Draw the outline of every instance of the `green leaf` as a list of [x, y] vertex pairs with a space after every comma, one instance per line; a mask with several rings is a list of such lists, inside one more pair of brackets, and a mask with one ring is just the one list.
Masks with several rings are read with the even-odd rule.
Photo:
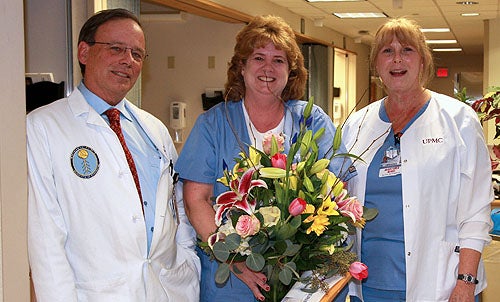
[[321, 128], [317, 131], [316, 132], [313, 137], [313, 140], [316, 141], [320, 138], [321, 138], [325, 131], [325, 128], [321, 127], [323, 128]]
[[286, 251], [286, 249], [288, 246], [285, 240], [279, 240], [274, 243], [274, 248], [276, 252], [276, 253], [281, 255], [282, 254]]
[[279, 279], [283, 284], [288, 285], [291, 283], [292, 277], [292, 271], [286, 266], [280, 271], [279, 275]]
[[230, 252], [225, 243], [220, 241], [218, 242], [216, 242], [213, 247], [213, 251], [214, 255], [219, 262], [225, 262], [228, 260]]
[[275, 235], [278, 240], [284, 240], [290, 238], [297, 232], [297, 228], [293, 228], [290, 224], [283, 224], [276, 229]]
[[240, 246], [241, 242], [241, 236], [235, 233], [230, 233], [232, 234], [227, 235], [225, 239], [226, 246], [230, 251], [234, 251], [235, 250]]
[[306, 189], [310, 192], [314, 192], [314, 187], [311, 181], [307, 175], [304, 175], [303, 180], [303, 184]]
[[298, 229], [300, 226], [302, 222], [302, 220], [301, 215], [299, 215], [295, 216], [292, 220], [291, 218], [290, 225], [290, 226], [296, 229]]
[[257, 253], [252, 253], [247, 257], [246, 262], [247, 267], [252, 270], [257, 272], [262, 270], [264, 268], [265, 264], [265, 260], [263, 256], [261, 254]]
[[296, 270], [296, 266], [295, 262], [291, 261], [286, 263], [285, 262], [285, 267], [289, 268], [291, 271], [295, 271]]
[[311, 142], [312, 138], [312, 130], [307, 130], [304, 135], [301, 142], [300, 147], [300, 153], [301, 157], [304, 157], [309, 149], [310, 147]]
[[285, 256], [293, 256], [297, 254], [300, 251], [301, 245], [297, 244], [292, 244], [292, 242], [288, 240], [287, 241], [289, 244], [286, 249], [284, 253], [282, 254]]
[[227, 280], [229, 277], [230, 273], [229, 264], [225, 263], [220, 263], [216, 271], [215, 276], [215, 282], [218, 284], [224, 284]]
[[378, 209], [374, 208], [369, 208], [363, 207], [363, 218], [364, 218], [368, 221], [374, 219], [378, 214]]
[[267, 237], [263, 236], [258, 236], [251, 239], [250, 239], [249, 243], [252, 248], [252, 253], [261, 253], [261, 254], [266, 252], [270, 246]]
[[312, 95], [309, 99], [307, 104], [304, 110], [303, 116], [304, 114], [304, 120], [308, 120], [307, 119], [311, 114], [314, 102], [314, 98]]
[[278, 144], [276, 139], [274, 135], [272, 137], [271, 144], [270, 157], [274, 156], [277, 152], [278, 154]]
[[335, 133], [333, 143], [333, 153], [334, 153], [339, 149], [341, 145], [342, 135], [342, 127], [337, 127]]

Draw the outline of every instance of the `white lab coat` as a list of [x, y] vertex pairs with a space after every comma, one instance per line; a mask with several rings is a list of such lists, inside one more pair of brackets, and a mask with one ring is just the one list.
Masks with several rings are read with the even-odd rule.
[[[129, 103], [129, 107], [153, 143], [162, 154], [161, 173], [157, 191], [154, 231], [149, 255], [147, 251], [147, 239], [144, 220], [137, 191], [122, 148], [117, 137], [105, 121], [85, 100], [78, 88], [68, 97], [29, 113], [27, 121], [29, 182], [29, 193], [28, 240], [30, 261], [36, 294], [39, 302], [69, 302], [73, 301], [110, 302], [128, 302], [199, 301], [199, 260], [194, 251], [195, 234], [185, 215], [182, 203], [182, 186], [176, 188], [181, 223], [178, 227], [172, 201], [172, 179], [169, 169], [170, 159], [175, 163], [177, 155], [167, 129], [157, 118]], [[94, 176], [86, 178], [79, 177], [73, 170], [70, 158], [74, 149], [80, 146], [90, 147], [100, 160], [89, 169], [98, 168]]]
[[[474, 111], [468, 106], [448, 96], [433, 93], [427, 109], [409, 128], [401, 138], [401, 169], [403, 200], [403, 211], [406, 264], [406, 301], [447, 301], [456, 283], [459, 255], [455, 250], [462, 240], [467, 238], [481, 240], [487, 243], [491, 240], [488, 234], [492, 222], [489, 217], [490, 203], [494, 198], [491, 183], [491, 168], [488, 154], [480, 124]], [[351, 154], [361, 155], [365, 162], [357, 161], [355, 165], [359, 175], [348, 182], [351, 194], [356, 196], [364, 203], [367, 169], [374, 155], [387, 136], [390, 125], [379, 118], [379, 111], [382, 101], [378, 101], [358, 111], [349, 118], [343, 129], [343, 140]], [[487, 286], [482, 261], [478, 270], [479, 283], [476, 287], [476, 295]], [[359, 281], [350, 285], [350, 294], [360, 296], [361, 288]], [[357, 232], [357, 250], [360, 251], [361, 239], [361, 231]]]

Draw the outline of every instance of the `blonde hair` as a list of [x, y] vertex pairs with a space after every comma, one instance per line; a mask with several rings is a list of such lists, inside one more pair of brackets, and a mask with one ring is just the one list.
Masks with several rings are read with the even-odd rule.
[[225, 85], [227, 99], [237, 101], [244, 97], [245, 93], [245, 84], [241, 71], [248, 58], [255, 49], [263, 47], [270, 42], [274, 44], [276, 48], [285, 52], [289, 66], [289, 77], [286, 85], [280, 97], [285, 101], [292, 99], [299, 99], [304, 95], [307, 78], [307, 71], [304, 65], [304, 58], [296, 41], [295, 35], [291, 27], [281, 18], [276, 16], [269, 15], [267, 16], [257, 16], [237, 34], [234, 50], [234, 54], [229, 64], [227, 75], [227, 82]]
[[370, 67], [373, 73], [377, 75], [376, 66], [376, 60], [381, 48], [390, 43], [395, 36], [402, 45], [409, 45], [415, 48], [422, 58], [423, 68], [420, 77], [420, 83], [422, 86], [426, 86], [434, 76], [434, 64], [431, 50], [430, 49], [425, 41], [425, 37], [419, 25], [413, 20], [405, 18], [396, 18], [390, 20], [384, 24], [377, 30], [372, 46], [370, 57]]

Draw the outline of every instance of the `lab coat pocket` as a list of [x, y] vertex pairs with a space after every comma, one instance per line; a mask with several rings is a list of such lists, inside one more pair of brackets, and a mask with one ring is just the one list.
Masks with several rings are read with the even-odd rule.
[[78, 299], [78, 301], [85, 302], [92, 302], [125, 301], [129, 301], [130, 297], [130, 293], [127, 285], [127, 281], [126, 276], [120, 276], [116, 277], [103, 280], [96, 280], [80, 282], [76, 282], [76, 288]]
[[436, 296], [437, 300], [441, 301], [442, 300], [446, 301], [449, 297], [456, 283], [456, 279], [452, 276], [457, 276], [459, 259], [459, 253], [455, 251], [459, 243], [441, 242], [439, 246], [437, 269], [436, 282]]
[[179, 266], [169, 269], [162, 268], [159, 277], [161, 283], [170, 301], [183, 301], [190, 302], [199, 301], [199, 297], [200, 287], [198, 273], [192, 259], [186, 258]]

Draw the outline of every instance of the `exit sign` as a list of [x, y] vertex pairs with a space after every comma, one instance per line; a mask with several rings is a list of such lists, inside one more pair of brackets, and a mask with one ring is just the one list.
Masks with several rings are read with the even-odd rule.
[[439, 78], [443, 78], [448, 77], [448, 68], [437, 68], [436, 75]]

